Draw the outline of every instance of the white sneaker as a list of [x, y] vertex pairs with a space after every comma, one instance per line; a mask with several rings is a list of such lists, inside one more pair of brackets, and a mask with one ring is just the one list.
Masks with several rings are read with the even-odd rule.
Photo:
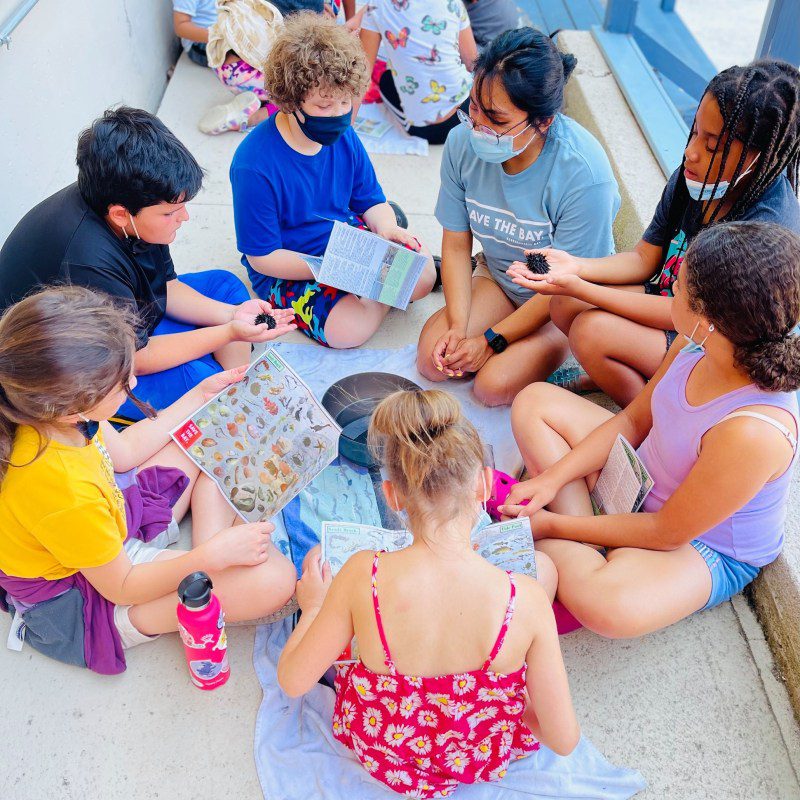
[[229, 131], [247, 131], [249, 117], [261, 108], [261, 103], [255, 92], [249, 91], [237, 95], [227, 103], [215, 106], [208, 110], [199, 121], [198, 126], [202, 132], [211, 135], [216, 135]]

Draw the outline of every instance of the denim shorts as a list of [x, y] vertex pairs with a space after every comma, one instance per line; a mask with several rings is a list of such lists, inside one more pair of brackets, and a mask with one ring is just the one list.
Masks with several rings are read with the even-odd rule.
[[710, 596], [702, 610], [714, 607], [736, 595], [758, 575], [760, 568], [737, 560], [714, 550], [700, 540], [695, 539], [690, 543], [704, 559], [711, 573], [712, 585]]

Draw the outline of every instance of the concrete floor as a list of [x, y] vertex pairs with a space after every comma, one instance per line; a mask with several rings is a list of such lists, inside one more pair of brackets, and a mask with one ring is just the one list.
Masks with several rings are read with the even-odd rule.
[[[0, 702], [6, 722], [0, 765], [0, 796], [14, 800], [41, 800], [45, 798], [123, 800], [153, 798], [235, 797], [239, 800], [259, 800], [262, 796], [252, 760], [254, 721], [261, 695], [252, 665], [253, 629], [235, 628], [228, 631], [232, 679], [218, 691], [204, 694], [190, 686], [178, 638], [171, 635], [129, 653], [127, 672], [111, 679], [51, 662], [27, 648], [19, 654], [0, 647]], [[610, 760], [641, 770], [650, 786], [640, 797], [650, 800], [788, 800], [800, 798], [800, 734], [759, 626], [742, 598], [637, 641], [605, 641], [583, 630], [561, 639], [577, 709], [584, 731]], [[162, 102], [161, 117], [196, 155], [209, 174], [204, 192], [191, 204], [191, 216], [173, 250], [179, 273], [205, 267], [237, 267], [227, 169], [240, 135], [207, 138], [195, 130], [196, 120], [205, 108], [226, 95], [210, 73], [182, 60]], [[438, 182], [439, 147], [427, 158], [375, 157], [383, 189], [406, 208], [414, 231], [438, 252], [440, 230], [432, 214]], [[377, 347], [402, 345], [415, 340], [422, 321], [441, 301], [440, 294], [413, 305], [409, 314], [392, 313], [372, 344]], [[5, 635], [9, 621], [0, 616], [0, 634]]]

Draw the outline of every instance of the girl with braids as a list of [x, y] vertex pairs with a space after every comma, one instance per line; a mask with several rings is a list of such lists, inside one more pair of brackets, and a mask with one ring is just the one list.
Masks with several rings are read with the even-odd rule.
[[[593, 403], [547, 383], [534, 384], [518, 395], [512, 410], [513, 429], [532, 479], [513, 487], [503, 513], [531, 515], [538, 549], [554, 560], [559, 574], [558, 599], [588, 628], [609, 637], [635, 637], [671, 624], [702, 608], [711, 608], [736, 594], [780, 554], [792, 469], [797, 459], [798, 403], [795, 392], [800, 384], [800, 337], [793, 331], [800, 315], [800, 235], [772, 222], [732, 222], [707, 227], [692, 240], [673, 288], [672, 326], [683, 336], [671, 346], [668, 356], [638, 397], [616, 416]], [[640, 513], [593, 516], [589, 493], [619, 433], [630, 440], [655, 482]]]
[[533, 275], [519, 263], [510, 270], [516, 283], [552, 297], [551, 316], [556, 325], [569, 336], [570, 347], [589, 377], [563, 373], [561, 383], [572, 389], [599, 387], [623, 407], [633, 400], [656, 371], [676, 334], [672, 327], [670, 313], [674, 285], [687, 245], [701, 229], [724, 220], [762, 220], [776, 222], [800, 233], [800, 209], [797, 198], [800, 151], [800, 73], [794, 66], [775, 60], [762, 60], [745, 67], [733, 66], [712, 79], [698, 108], [681, 165], [670, 177], [652, 221], [633, 251], [591, 260], [551, 248], [545, 252], [552, 271], [546, 276]]
[[437, 390], [393, 393], [375, 409], [368, 437], [388, 473], [383, 489], [390, 507], [406, 515], [414, 543], [399, 552], [362, 551], [349, 558], [332, 582], [328, 565], [321, 565], [317, 547], [308, 554], [296, 593], [303, 613], [280, 658], [277, 677], [286, 694], [298, 697], [311, 689], [356, 634], [361, 659], [338, 670], [333, 723], [334, 737], [353, 750], [372, 776], [407, 796], [426, 798], [450, 796], [459, 784], [501, 780], [510, 760], [523, 757], [543, 744], [564, 756], [577, 745], [579, 734], [550, 603], [558, 580], [549, 558], [536, 553], [538, 580], [501, 571], [473, 551], [469, 537], [490, 487], [491, 471], [483, 467], [483, 445], [452, 395]]
[[[33, 294], [7, 310], [0, 321], [0, 606], [22, 616], [26, 643], [56, 659], [109, 675], [125, 670], [125, 649], [177, 628], [175, 591], [183, 577], [199, 569], [210, 573], [229, 620], [254, 619], [279, 609], [293, 593], [296, 574], [290, 562], [270, 543], [271, 522], [234, 525], [234, 514], [216, 487], [170, 440], [169, 431], [213, 396], [244, 376], [245, 366], [210, 376], [157, 416], [133, 397], [135, 336], [132, 317], [103, 294], [76, 287], [62, 287]], [[118, 433], [106, 421], [128, 397], [149, 417]], [[162, 549], [177, 540], [177, 522], [192, 506], [194, 549], [187, 551]]]

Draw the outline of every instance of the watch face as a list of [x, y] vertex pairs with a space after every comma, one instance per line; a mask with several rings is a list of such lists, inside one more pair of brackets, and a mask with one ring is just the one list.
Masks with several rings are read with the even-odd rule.
[[500, 334], [496, 334], [489, 342], [490, 347], [493, 349], [495, 353], [502, 353], [506, 348], [508, 344], [506, 339]]

